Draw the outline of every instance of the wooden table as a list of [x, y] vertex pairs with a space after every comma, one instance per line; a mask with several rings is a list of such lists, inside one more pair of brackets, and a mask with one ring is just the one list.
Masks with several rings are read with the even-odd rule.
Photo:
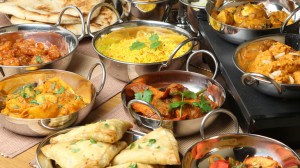
[[[28, 150], [12, 159], [8, 158], [0, 157], [0, 168], [30, 168], [29, 162], [35, 159], [35, 154], [37, 146], [37, 145]], [[120, 94], [118, 94], [112, 98], [108, 101], [103, 104], [95, 110], [92, 112], [98, 112], [105, 113], [109, 112], [115, 107], [119, 104], [121, 103], [121, 99]]]

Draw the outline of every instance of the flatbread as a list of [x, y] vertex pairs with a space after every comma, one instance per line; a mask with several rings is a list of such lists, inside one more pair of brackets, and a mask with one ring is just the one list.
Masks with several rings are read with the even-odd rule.
[[117, 165], [133, 162], [146, 164], [157, 165], [155, 164], [162, 165], [179, 165], [180, 161], [177, 142], [173, 134], [170, 130], [163, 128], [159, 128], [155, 130], [142, 137], [136, 141], [132, 143], [124, 150], [114, 158], [112, 164]]
[[[80, 9], [83, 14], [87, 15], [90, 11], [96, 4], [104, 2], [104, 0], [71, 0], [73, 1], [67, 0], [29, 0], [31, 1], [25, 0], [6, 0], [6, 2], [4, 3], [11, 2], [15, 2], [18, 6], [23, 8], [28, 11], [34, 12], [42, 14], [59, 13], [61, 12], [64, 7], [71, 5], [76, 6]], [[77, 12], [72, 10], [68, 10], [64, 13], [74, 16], [79, 16]]]
[[107, 167], [108, 168], [163, 168], [166, 166], [156, 165], [143, 164], [139, 163], [131, 162], [132, 163], [127, 163], [119, 165]]
[[62, 134], [50, 139], [50, 143], [51, 143], [72, 142], [84, 139], [93, 139], [100, 142], [113, 143], [114, 143], [121, 139], [123, 135], [128, 129], [132, 127], [131, 123], [126, 121], [115, 119], [111, 119], [109, 120], [103, 121], [86, 125], [81, 127], [76, 128], [68, 132], [69, 133]]
[[109, 165], [110, 162], [114, 157], [118, 153], [127, 146], [126, 142], [122, 141], [116, 142], [115, 144], [111, 144], [99, 142], [96, 142], [92, 140], [83, 140], [75, 143], [65, 142], [64, 143], [50, 144], [45, 146], [41, 149], [43, 153], [46, 157], [55, 161], [59, 165], [63, 168], [68, 168], [72, 167], [76, 168], [87, 167], [96, 167], [103, 168]]

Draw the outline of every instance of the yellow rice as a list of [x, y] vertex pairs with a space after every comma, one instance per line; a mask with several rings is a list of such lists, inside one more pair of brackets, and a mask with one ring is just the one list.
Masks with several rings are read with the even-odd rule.
[[[101, 38], [97, 39], [95, 45], [97, 50], [102, 54], [113, 59], [124, 62], [139, 63], [149, 63], [166, 61], [177, 46], [182, 42], [187, 39], [187, 37], [171, 30], [164, 28], [144, 26], [140, 26], [132, 28], [124, 28], [110, 33], [106, 35], [101, 36]], [[161, 43], [159, 47], [155, 49], [150, 49], [150, 45], [151, 43], [149, 39], [150, 36], [155, 33], [159, 36], [159, 40]], [[192, 43], [186, 43], [177, 53], [174, 58], [181, 56], [187, 52], [191, 47]], [[136, 50], [130, 50], [130, 46], [137, 41], [142, 42], [146, 45], [142, 49]]]

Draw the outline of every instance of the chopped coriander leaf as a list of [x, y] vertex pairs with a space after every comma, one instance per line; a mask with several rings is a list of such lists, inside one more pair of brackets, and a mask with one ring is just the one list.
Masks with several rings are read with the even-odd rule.
[[156, 149], [160, 149], [160, 146], [156, 146]]
[[21, 92], [21, 96], [24, 98], [29, 98], [30, 97], [27, 93], [23, 92]]
[[147, 146], [152, 146], [155, 142], [156, 144], [156, 139], [149, 139], [148, 142]]
[[65, 90], [65, 89], [62, 85], [59, 90], [53, 92], [56, 94], [60, 94], [64, 92]]
[[131, 163], [128, 168], [138, 168], [137, 163]]
[[160, 41], [156, 41], [156, 42], [150, 44], [150, 49], [155, 49], [159, 47], [161, 43]]
[[149, 37], [149, 40], [152, 42], [150, 43], [154, 43], [158, 41], [159, 40], [159, 36], [155, 33], [153, 34]]
[[212, 110], [212, 108], [209, 103], [209, 101], [208, 103], [202, 95], [200, 101], [201, 102], [193, 102], [192, 105], [196, 106], [202, 109], [202, 111], [206, 113]]
[[51, 86], [51, 89], [54, 90], [56, 85], [56, 82], [54, 81]]
[[78, 148], [70, 148], [70, 150], [74, 153], [76, 153], [80, 151], [80, 149]]
[[63, 106], [64, 105], [58, 105], [58, 107], [60, 110]]
[[80, 98], [81, 97], [77, 95], [75, 98], [75, 100], [79, 100]]
[[30, 101], [30, 104], [34, 104], [39, 105], [42, 104], [37, 101], [37, 100], [34, 100]]
[[143, 148], [139, 145], [138, 144], [138, 149], [142, 149]]
[[135, 146], [134, 142], [133, 144], [132, 142], [129, 147], [129, 149], [133, 149]]
[[41, 92], [37, 90], [35, 90], [35, 94], [37, 95], [41, 94]]
[[70, 145], [74, 145], [78, 142], [75, 141], [73, 142], [71, 142]]
[[110, 124], [106, 123], [103, 125], [107, 128], [110, 126], [108, 125]]
[[13, 107], [14, 109], [18, 109], [20, 107], [18, 105], [14, 105]]
[[145, 43], [137, 41], [136, 41], [133, 43], [132, 44], [130, 47], [131, 52], [133, 50], [138, 50], [142, 49], [145, 45]]
[[97, 142], [95, 139], [91, 138], [90, 141], [92, 144], [96, 144]]
[[134, 95], [136, 100], [141, 100], [145, 101], [149, 103], [152, 101], [152, 97], [153, 93], [152, 91], [147, 89], [147, 91], [146, 89], [143, 93], [141, 92], [134, 93], [136, 94]]
[[171, 109], [176, 108], [177, 108], [185, 104], [185, 102], [173, 102], [169, 104], [170, 108], [173, 108]]
[[37, 63], [43, 63], [43, 61], [40, 56], [36, 56], [36, 59]]

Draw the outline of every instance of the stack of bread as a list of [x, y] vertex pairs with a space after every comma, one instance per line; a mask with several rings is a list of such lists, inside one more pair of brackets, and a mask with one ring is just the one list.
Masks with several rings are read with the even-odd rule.
[[[86, 19], [90, 11], [95, 5], [99, 3], [104, 2], [104, 0], [48, 0], [36, 0], [32, 1], [24, 0], [6, 0], [0, 4], [0, 12], [8, 15], [12, 24], [31, 23], [36, 23], [55, 24], [58, 20], [59, 14], [64, 7], [71, 5], [78, 7], [81, 11]], [[106, 7], [102, 7], [102, 8], [95, 11], [92, 17], [91, 26], [91, 31], [93, 32], [101, 30], [103, 28], [115, 23], [117, 21], [117, 17], [115, 13]], [[81, 24], [79, 14], [75, 10], [71, 9], [67, 10], [62, 18], [62, 24], [61, 26], [73, 32], [74, 34], [79, 35], [81, 34]]]
[[103, 121], [72, 129], [72, 130], [64, 134], [61, 134], [55, 137], [51, 138], [49, 144], [41, 148], [44, 155], [48, 158], [54, 160], [56, 164], [63, 168], [75, 168], [79, 167], [83, 168], [92, 167], [102, 168], [106, 167], [113, 168], [150, 168], [163, 167], [163, 165], [179, 165], [180, 161], [177, 142], [170, 130], [162, 128], [159, 128], [153, 131], [128, 145], [122, 138], [126, 131], [133, 126], [129, 122], [116, 119], [112, 119]]

